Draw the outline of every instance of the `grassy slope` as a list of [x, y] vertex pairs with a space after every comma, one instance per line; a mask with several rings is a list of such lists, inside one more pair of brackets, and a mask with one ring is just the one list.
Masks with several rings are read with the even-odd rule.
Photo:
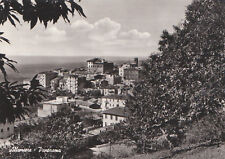
[[[225, 157], [225, 144], [223, 144], [218, 147], [219, 146], [214, 146], [206, 148], [198, 148], [190, 151], [175, 155], [173, 158], [174, 159], [224, 159]], [[126, 158], [128, 159], [155, 159], [164, 158], [170, 155], [170, 152], [168, 151], [160, 151], [155, 153], [149, 154], [136, 155], [134, 156]]]

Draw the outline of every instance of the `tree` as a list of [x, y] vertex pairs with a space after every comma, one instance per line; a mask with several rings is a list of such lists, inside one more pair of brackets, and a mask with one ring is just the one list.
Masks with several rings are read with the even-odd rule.
[[[74, 0], [21, 0], [23, 1], [15, 0], [2, 0], [0, 3], [0, 24], [3, 25], [8, 20], [12, 25], [16, 27], [16, 23], [20, 23], [20, 15], [23, 21], [29, 23], [31, 29], [34, 28], [38, 21], [44, 24], [45, 27], [47, 27], [48, 23], [51, 22], [55, 24], [61, 16], [65, 22], [70, 22], [69, 17], [68, 19], [69, 14], [74, 15], [76, 11], [80, 16], [86, 17], [81, 6]], [[36, 75], [31, 81], [31, 87], [28, 89], [22, 87], [26, 85], [17, 84], [17, 82], [10, 83], [7, 78], [7, 73], [5, 69], [6, 65], [13, 69], [14, 71], [18, 71], [13, 64], [17, 62], [7, 58], [5, 54], [0, 54], [0, 69], [4, 77], [4, 82], [0, 82], [0, 123], [8, 121], [10, 122], [14, 122], [16, 118], [23, 118], [28, 112], [28, 106], [31, 105], [36, 104], [42, 100], [45, 96], [43, 90], [41, 88]], [[11, 43], [8, 39], [3, 36], [3, 32], [0, 32], [0, 42], [4, 42]]]
[[155, 150], [153, 144], [159, 136], [165, 136], [171, 148], [177, 145], [184, 137], [185, 131], [185, 127], [192, 123], [201, 119], [209, 114], [213, 115], [217, 115], [220, 109], [223, 105], [225, 93], [225, 29], [224, 31], [225, 23], [225, 1], [221, 0], [196, 0], [187, 8], [185, 21], [179, 26], [174, 26], [174, 31], [171, 35], [168, 31], [164, 31], [159, 42], [159, 53], [151, 56], [146, 61], [144, 65], [145, 69], [145, 75], [143, 81], [136, 85], [132, 99], [129, 104], [129, 108], [131, 112], [131, 116], [128, 120], [129, 127], [133, 134], [131, 138], [135, 140], [140, 152]]

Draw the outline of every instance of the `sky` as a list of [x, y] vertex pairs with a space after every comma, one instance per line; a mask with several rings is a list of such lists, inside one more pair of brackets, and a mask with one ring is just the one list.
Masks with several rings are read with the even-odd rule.
[[157, 52], [158, 44], [162, 31], [166, 29], [171, 32], [173, 31], [173, 25], [177, 25], [184, 20], [186, 7], [193, 1], [191, 0], [82, 0], [80, 4], [83, 8], [87, 18], [82, 18], [77, 14], [73, 17], [71, 17], [71, 23], [65, 23], [62, 19], [56, 25], [50, 24], [46, 30], [44, 25], [38, 24], [31, 31], [28, 23], [17, 24], [16, 28], [8, 23], [1, 27], [0, 30], [4, 32], [4, 36], [10, 40], [11, 44], [1, 43], [0, 52], [4, 52], [9, 56], [148, 56], [152, 53]]

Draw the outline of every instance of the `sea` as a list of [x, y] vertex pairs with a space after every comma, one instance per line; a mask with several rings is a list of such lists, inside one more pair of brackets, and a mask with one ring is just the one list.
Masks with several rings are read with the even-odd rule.
[[[86, 61], [96, 57], [88, 56], [62, 56], [64, 57], [58, 56], [9, 56], [8, 58], [13, 60], [17, 62], [15, 65], [16, 69], [17, 67], [18, 72], [14, 72], [14, 71], [7, 67], [6, 68], [8, 76], [9, 81], [13, 82], [16, 81], [20, 82], [24, 80], [29, 80], [37, 74], [44, 71], [48, 71], [53, 70], [59, 68], [72, 69], [80, 67], [86, 67], [87, 63]], [[135, 57], [131, 57], [123, 56], [125, 57], [105, 56], [100, 56], [100, 58], [104, 58], [108, 61], [114, 62], [115, 65], [120, 65], [124, 63], [127, 63], [132, 62]], [[148, 57], [138, 57], [140, 62], [139, 63], [147, 58]], [[0, 81], [4, 80], [3, 79], [3, 76], [1, 72], [0, 73]]]

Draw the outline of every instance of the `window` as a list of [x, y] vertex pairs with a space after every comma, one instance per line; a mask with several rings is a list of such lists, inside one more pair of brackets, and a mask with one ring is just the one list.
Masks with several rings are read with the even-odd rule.
[[111, 114], [111, 120], [113, 120], [113, 116]]
[[105, 119], [107, 119], [107, 114], [105, 114]]
[[105, 122], [105, 126], [107, 126], [107, 122]]
[[3, 129], [1, 129], [1, 132], [3, 132]]
[[115, 120], [117, 121], [118, 120], [118, 116], [115, 116]]
[[8, 127], [7, 130], [8, 131], [11, 129]]

